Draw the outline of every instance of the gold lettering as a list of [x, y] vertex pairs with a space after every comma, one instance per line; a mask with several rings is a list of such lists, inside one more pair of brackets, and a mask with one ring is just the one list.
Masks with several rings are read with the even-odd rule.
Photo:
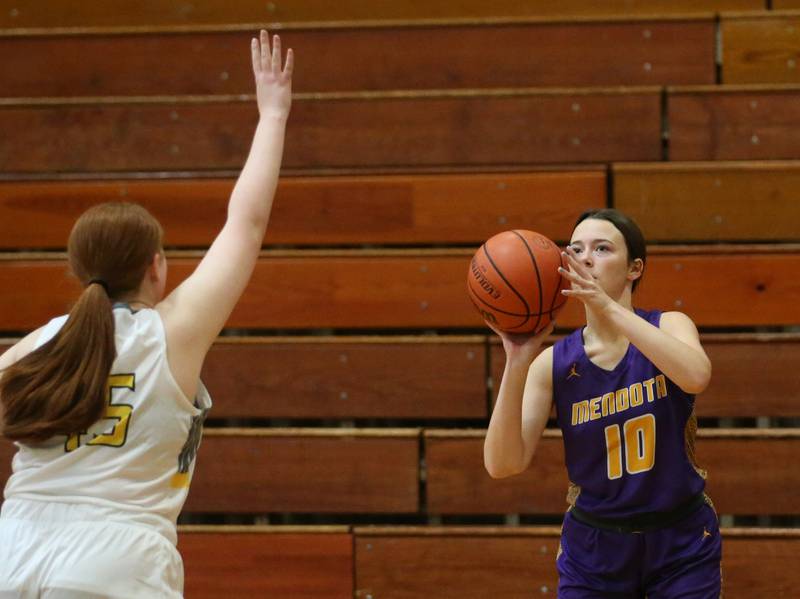
[[637, 406], [642, 405], [643, 401], [643, 390], [642, 383], [636, 383], [630, 385], [630, 406], [633, 407]]
[[646, 392], [646, 395], [648, 403], [652, 403], [655, 399], [654, 388], [655, 379], [651, 378], [643, 382], [644, 387]]
[[629, 393], [627, 388], [623, 388], [616, 392], [616, 412], [618, 413], [627, 410], [629, 407]]
[[574, 426], [589, 421], [589, 403], [586, 399], [580, 402], [573, 403], [572, 410], [572, 425]]
[[600, 407], [601, 397], [596, 397], [589, 400], [590, 412], [590, 420], [595, 420], [601, 417], [600, 411]]
[[665, 376], [666, 375], [660, 374], [655, 377], [657, 397], [660, 398], [658, 399], [667, 397], [667, 386]]
[[610, 392], [602, 395], [602, 416], [604, 417], [615, 413], [615, 392]]

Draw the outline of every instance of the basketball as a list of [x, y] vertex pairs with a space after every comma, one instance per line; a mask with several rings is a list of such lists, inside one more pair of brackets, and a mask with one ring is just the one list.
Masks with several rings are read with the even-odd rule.
[[471, 300], [485, 321], [506, 332], [513, 333], [538, 333], [547, 327], [568, 299], [560, 293], [567, 286], [567, 282], [558, 272], [558, 266], [568, 267], [558, 246], [548, 238], [536, 232], [525, 230], [513, 230], [500, 233], [490, 238], [480, 247], [471, 260], [467, 278], [468, 292]]

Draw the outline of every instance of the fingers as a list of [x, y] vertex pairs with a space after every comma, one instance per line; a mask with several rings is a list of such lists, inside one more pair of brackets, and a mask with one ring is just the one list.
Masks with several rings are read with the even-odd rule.
[[282, 61], [281, 42], [280, 38], [277, 34], [273, 36], [273, 42], [271, 60], [271, 69], [273, 73], [277, 75], [281, 73]]
[[251, 55], [253, 71], [256, 76], [260, 71], [260, 51], [259, 40], [256, 38], [252, 38], [251, 45]]
[[270, 69], [271, 56], [269, 44], [269, 35], [266, 30], [261, 30], [260, 35], [260, 45], [261, 49], [260, 58], [260, 68], [262, 71], [266, 71]]
[[286, 78], [291, 78], [293, 72], [294, 66], [294, 56], [293, 51], [290, 47], [287, 52], [285, 67], [283, 73]]
[[591, 279], [593, 278], [589, 273], [585, 266], [579, 261], [575, 252], [571, 247], [567, 246], [566, 250], [561, 254], [566, 257], [571, 268], [582, 276], [587, 279]]

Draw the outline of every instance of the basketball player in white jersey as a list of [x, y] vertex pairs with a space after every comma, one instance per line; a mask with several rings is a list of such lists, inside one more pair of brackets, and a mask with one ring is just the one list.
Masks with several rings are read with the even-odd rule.
[[199, 378], [205, 355], [228, 318], [250, 278], [260, 250], [278, 178], [286, 125], [291, 103], [292, 50], [283, 65], [279, 37], [274, 37], [271, 51], [268, 36], [263, 30], [251, 47], [259, 118], [248, 159], [231, 195], [227, 220], [195, 272], [164, 298], [167, 269], [158, 222], [141, 207], [131, 204], [106, 204], [90, 209], [77, 220], [69, 239], [69, 263], [85, 289], [70, 313], [36, 330], [0, 356], [0, 408], [4, 436], [18, 443], [0, 517], [0, 598], [146, 598], [183, 596], [183, 566], [176, 548], [176, 520], [187, 495], [203, 421], [211, 402]]

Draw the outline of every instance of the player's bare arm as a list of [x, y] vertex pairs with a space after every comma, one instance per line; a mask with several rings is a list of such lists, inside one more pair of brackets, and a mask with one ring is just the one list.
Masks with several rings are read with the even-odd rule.
[[544, 349], [534, 360], [533, 355], [538, 352], [542, 342], [552, 331], [553, 325], [535, 337], [529, 337], [529, 341], [515, 348], [513, 336], [501, 332], [507, 356], [505, 369], [492, 414], [484, 445], [484, 464], [492, 478], [502, 478], [520, 473], [529, 466], [549, 417], [552, 403], [552, 348]]
[[285, 128], [291, 105], [291, 84], [294, 61], [292, 50], [288, 50], [284, 64], [282, 57], [280, 37], [274, 36], [271, 49], [268, 34], [262, 30], [259, 39], [252, 39], [251, 54], [259, 116], [259, 120], [247, 160], [230, 198], [226, 223], [195, 271], [157, 307], [165, 323], [171, 367], [181, 387], [189, 391], [195, 386], [205, 354], [224, 325], [250, 278], [256, 263], [270, 215], [274, 193], [277, 186], [284, 141]]

